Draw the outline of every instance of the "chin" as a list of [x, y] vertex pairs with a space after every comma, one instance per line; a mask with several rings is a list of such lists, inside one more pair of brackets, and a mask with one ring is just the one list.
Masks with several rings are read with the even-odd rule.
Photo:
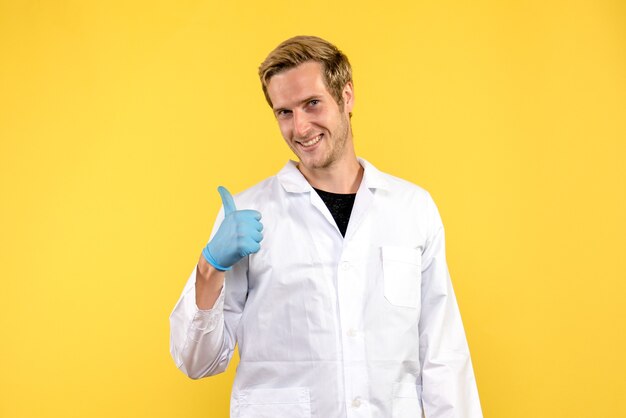
[[308, 155], [310, 156], [304, 155], [304, 156], [296, 154], [300, 162], [306, 169], [310, 170], [319, 169], [323, 169], [328, 167], [333, 163], [332, 158], [326, 155]]
[[327, 162], [323, 161], [303, 161], [301, 160], [302, 165], [307, 169], [312, 170], [319, 169], [323, 169], [328, 167], [331, 165]]
[[316, 166], [315, 164], [311, 164], [311, 162], [300, 158], [299, 160], [301, 165], [305, 168], [308, 169], [312, 169], [316, 168]]

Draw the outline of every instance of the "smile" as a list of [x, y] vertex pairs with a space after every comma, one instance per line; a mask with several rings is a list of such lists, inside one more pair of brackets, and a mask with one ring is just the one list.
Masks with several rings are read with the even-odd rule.
[[310, 147], [318, 143], [322, 138], [323, 134], [319, 134], [319, 135], [305, 142], [300, 142], [300, 145], [304, 147]]

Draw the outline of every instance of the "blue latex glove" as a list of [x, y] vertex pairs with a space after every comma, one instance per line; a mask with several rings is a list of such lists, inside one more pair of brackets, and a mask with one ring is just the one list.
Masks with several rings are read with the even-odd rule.
[[259, 251], [262, 238], [262, 232], [263, 227], [260, 221], [261, 215], [258, 211], [252, 210], [237, 210], [232, 196], [226, 188], [219, 186], [218, 191], [222, 200], [225, 216], [218, 230], [212, 239], [203, 250], [202, 253], [207, 262], [217, 269], [223, 271], [230, 270], [232, 266], [244, 257]]

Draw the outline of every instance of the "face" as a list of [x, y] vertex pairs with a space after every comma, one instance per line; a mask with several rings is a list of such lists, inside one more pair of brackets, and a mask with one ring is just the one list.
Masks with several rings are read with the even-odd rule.
[[343, 92], [343, 109], [339, 106], [326, 87], [323, 79], [321, 63], [310, 61], [271, 77], [267, 88], [282, 135], [288, 145], [300, 160], [302, 168], [311, 172], [318, 169], [326, 169], [338, 164], [354, 154], [349, 116], [353, 106], [353, 92], [351, 82], [345, 86]]

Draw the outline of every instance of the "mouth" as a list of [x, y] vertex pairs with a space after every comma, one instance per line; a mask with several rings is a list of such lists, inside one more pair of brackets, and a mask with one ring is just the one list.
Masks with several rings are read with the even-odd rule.
[[301, 148], [305, 149], [309, 149], [313, 147], [317, 144], [322, 140], [323, 135], [322, 133], [306, 141], [297, 141], [298, 144]]

